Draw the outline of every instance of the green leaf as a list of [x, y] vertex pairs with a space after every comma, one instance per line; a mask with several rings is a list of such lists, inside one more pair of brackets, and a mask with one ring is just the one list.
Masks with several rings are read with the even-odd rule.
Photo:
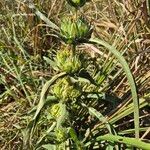
[[34, 10], [34, 13], [42, 20], [50, 27], [54, 29], [59, 30], [59, 27], [48, 19], [45, 15], [38, 10], [33, 3], [31, 4], [30, 2], [29, 7], [30, 9]]
[[[118, 132], [118, 135], [133, 134], [135, 131], [135, 129], [127, 129], [129, 130], [125, 130]], [[142, 127], [144, 128], [140, 128], [140, 132], [146, 132], [149, 128], [150, 130], [150, 127]]]
[[[127, 104], [129, 105], [121, 109], [121, 111], [120, 111], [115, 114], [114, 114], [112, 118], [109, 118], [109, 122], [113, 123], [112, 124], [121, 119], [127, 116], [132, 113], [133, 113], [134, 109], [134, 105], [132, 102], [131, 104]], [[140, 97], [139, 106], [140, 109], [146, 106], [147, 105], [148, 105], [147, 101], [145, 99], [141, 98]]]
[[103, 101], [109, 102], [115, 106], [118, 104], [119, 99], [116, 97], [109, 95], [105, 93], [93, 93], [95, 94], [91, 93], [87, 95], [87, 98], [98, 99], [99, 99]]
[[103, 123], [104, 123], [108, 130], [111, 134], [116, 134], [115, 130], [110, 124], [107, 120], [107, 118], [106, 118], [99, 112], [95, 109], [91, 107], [88, 108], [90, 114], [96, 117]]
[[38, 144], [39, 146], [40, 144], [49, 133], [55, 128], [56, 124], [56, 122], [53, 122], [53, 124], [51, 126], [46, 132], [40, 139], [37, 143], [36, 145], [37, 145], [38, 148]]
[[106, 150], [114, 150], [114, 146], [110, 145], [109, 144], [106, 148]]
[[41, 146], [47, 150], [56, 150], [56, 146], [51, 144], [46, 144]]
[[50, 80], [46, 82], [42, 89], [39, 103], [37, 107], [36, 113], [35, 114], [33, 120], [35, 120], [39, 114], [45, 102], [47, 96], [47, 92], [48, 92], [50, 86], [59, 78], [67, 74], [65, 73], [61, 73], [57, 75], [56, 75]]
[[119, 51], [117, 51], [115, 47], [110, 45], [107, 43], [99, 39], [90, 39], [90, 42], [98, 44], [103, 46], [109, 50], [118, 60], [122, 66], [122, 67], [124, 70], [128, 79], [131, 89], [132, 95], [134, 106], [134, 118], [135, 130], [135, 134], [136, 138], [139, 138], [139, 102], [136, 90], [136, 86], [131, 72], [127, 63], [125, 59], [121, 54]]
[[60, 103], [60, 108], [61, 108], [60, 112], [61, 110], [61, 115], [58, 117], [57, 122], [57, 128], [61, 127], [61, 126], [65, 121], [68, 115], [67, 109], [66, 108], [66, 104], [64, 104]]
[[77, 148], [77, 150], [82, 150], [82, 148], [83, 150], [82, 145], [78, 138], [74, 129], [70, 127], [69, 132], [69, 133], [71, 137], [75, 143]]
[[50, 58], [43, 56], [43, 59], [48, 63], [46, 64], [50, 64], [50, 65], [54, 70], [58, 71], [60, 69], [57, 67], [57, 63], [56, 62], [51, 60]]
[[40, 97], [40, 100], [38, 104], [37, 109], [33, 118], [29, 124], [28, 125], [25, 132], [24, 138], [23, 142], [24, 140], [24, 145], [27, 146], [27, 142], [28, 142], [30, 137], [32, 137], [32, 134], [34, 133], [32, 133], [36, 124], [38, 120], [37, 118], [38, 118], [42, 108], [43, 108], [44, 105], [46, 101], [47, 95], [49, 88], [57, 79], [66, 75], [66, 73], [61, 73], [57, 75], [56, 75], [50, 80], [46, 82], [42, 89]]
[[[48, 105], [52, 104], [52, 103], [57, 101], [57, 98], [54, 96], [47, 96], [46, 100], [44, 104], [44, 105]], [[27, 115], [29, 115], [36, 112], [37, 108], [37, 106], [34, 106], [31, 110], [27, 112]]]
[[150, 150], [150, 144], [148, 143], [146, 143], [138, 139], [126, 137], [119, 136], [110, 134], [105, 135], [101, 136], [100, 136], [95, 139], [98, 141], [105, 141], [103, 140], [107, 141], [105, 140], [109, 141], [123, 144], [130, 145], [128, 146], [139, 148], [143, 150]]

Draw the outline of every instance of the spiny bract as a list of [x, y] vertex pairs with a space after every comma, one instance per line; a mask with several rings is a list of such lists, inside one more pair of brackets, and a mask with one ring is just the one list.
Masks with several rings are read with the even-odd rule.
[[69, 44], [72, 44], [83, 43], [89, 39], [90, 39], [92, 31], [92, 26], [82, 17], [75, 19], [69, 18], [65, 18], [61, 23], [61, 36], [64, 41]]
[[61, 107], [59, 103], [58, 104], [54, 104], [50, 109], [50, 114], [51, 114], [53, 118], [57, 119], [59, 116], [60, 118], [61, 112], [60, 108], [61, 110], [60, 106]]
[[82, 65], [81, 61], [80, 60], [79, 55], [75, 54], [73, 54], [72, 50], [65, 49], [63, 50], [58, 51], [56, 57], [56, 61], [57, 65], [61, 71], [68, 73], [75, 73], [79, 71], [81, 69]]
[[59, 98], [60, 101], [64, 102], [68, 102], [68, 100], [72, 100], [77, 98], [77, 97], [81, 95], [81, 92], [79, 87], [78, 87], [73, 83], [71, 81], [69, 77], [65, 77], [63, 78], [58, 80], [54, 85], [52, 89], [52, 93], [58, 98]]
[[67, 138], [67, 129], [62, 127], [58, 128], [55, 130], [55, 133], [57, 141], [61, 143], [62, 142], [66, 140]]

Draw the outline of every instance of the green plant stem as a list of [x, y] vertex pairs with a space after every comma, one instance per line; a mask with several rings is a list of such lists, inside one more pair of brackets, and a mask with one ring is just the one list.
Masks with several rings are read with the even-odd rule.
[[69, 133], [71, 137], [75, 143], [76, 144], [77, 150], [82, 150], [82, 145], [78, 138], [74, 129], [72, 128], [70, 128], [69, 131]]
[[108, 140], [108, 141], [120, 143], [129, 145], [133, 147], [139, 148], [143, 150], [150, 150], [150, 144], [148, 143], [146, 143], [140, 140], [133, 138], [118, 136], [110, 134], [108, 134], [106, 135], [97, 137], [96, 139], [97, 141]]
[[77, 45], [73, 44], [71, 45], [72, 55], [73, 56], [77, 53], [75, 52], [76, 50], [76, 46]]
[[110, 45], [107, 43], [99, 39], [90, 39], [89, 41], [93, 43], [101, 45], [108, 49], [110, 52], [114, 54], [114, 56], [118, 59], [122, 66], [125, 72], [129, 82], [131, 89], [133, 101], [134, 107], [134, 117], [135, 133], [135, 137], [138, 138], [139, 138], [139, 102], [136, 90], [136, 86], [131, 72], [127, 63], [125, 59], [121, 54], [119, 51], [117, 51], [115, 47]]
[[75, 9], [75, 19], [77, 20], [78, 13], [78, 9]]

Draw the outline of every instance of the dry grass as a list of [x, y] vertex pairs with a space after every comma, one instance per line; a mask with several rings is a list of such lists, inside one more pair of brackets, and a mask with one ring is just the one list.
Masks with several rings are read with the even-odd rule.
[[[0, 65], [0, 136], [0, 144], [1, 150], [14, 150], [23, 149], [22, 146], [24, 130], [33, 116], [33, 112], [30, 112], [37, 104], [39, 100], [39, 94], [43, 85], [47, 79], [51, 78], [55, 72], [47, 62], [42, 58], [45, 56], [51, 58], [55, 55], [61, 44], [60, 40], [55, 36], [55, 32], [44, 23], [35, 13], [35, 12], [28, 7], [28, 3], [17, 0], [12, 1], [10, 0], [0, 0]], [[150, 129], [150, 112], [149, 108], [150, 96], [150, 19], [150, 9], [145, 0], [136, 1], [138, 0], [108, 0], [104, 1], [100, 0], [91, 0], [84, 9], [81, 10], [88, 20], [92, 22], [94, 29], [93, 37], [98, 37], [115, 46], [124, 56], [128, 62], [137, 85], [138, 93], [140, 100], [144, 100], [141, 106], [140, 113], [140, 124], [141, 130], [140, 137], [145, 140], [149, 141]], [[128, 107], [131, 102], [131, 97], [129, 85], [124, 73], [120, 65], [116, 61], [110, 53], [102, 49], [101, 53], [100, 64], [106, 64], [112, 60], [113, 60], [112, 70], [103, 84], [105, 85], [105, 91], [109, 94], [118, 97], [117, 102], [119, 105], [111, 111], [109, 111], [110, 105], [105, 104], [105, 109], [108, 110], [104, 112], [110, 120], [115, 116], [123, 112], [125, 107]], [[34, 3], [38, 10], [44, 14], [53, 22], [59, 25], [61, 18], [66, 15], [71, 16], [71, 8], [66, 4], [65, 0], [44, 0], [46, 1], [35, 0]], [[133, 118], [132, 113], [117, 121], [114, 126], [120, 134], [133, 136], [134, 130], [127, 131], [133, 128]], [[38, 122], [39, 127], [33, 138], [32, 144], [46, 131], [48, 125], [51, 124], [46, 118], [46, 111], [39, 123]], [[80, 49], [86, 48], [90, 55], [97, 59], [97, 55], [91, 51], [97, 47], [83, 45], [78, 47]]]

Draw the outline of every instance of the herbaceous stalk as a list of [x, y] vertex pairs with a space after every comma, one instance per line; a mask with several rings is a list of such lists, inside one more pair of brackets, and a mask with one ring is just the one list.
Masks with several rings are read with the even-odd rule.
[[[42, 89], [40, 100], [35, 114], [33, 119], [29, 125], [28, 130], [29, 136], [26, 141], [33, 138], [32, 137], [34, 134], [36, 126], [44, 109], [42, 108], [47, 108], [50, 115], [49, 121], [53, 122], [46, 134], [37, 142], [37, 148], [40, 148], [45, 137], [49, 135], [49, 146], [59, 150], [72, 149], [82, 150], [85, 149], [94, 149], [97, 145], [96, 140], [103, 142], [99, 144], [99, 147], [115, 148], [120, 149], [120, 143], [116, 140], [110, 141], [108, 137], [108, 144], [103, 136], [97, 135], [92, 132], [95, 128], [94, 124], [97, 119], [104, 124], [104, 128], [100, 129], [96, 128], [97, 130], [104, 131], [104, 133], [108, 132], [114, 137], [118, 137], [115, 128], [109, 122], [105, 116], [101, 112], [96, 106], [100, 104], [100, 100], [104, 99], [103, 94], [105, 93], [100, 93], [99, 90], [103, 83], [98, 81], [102, 76], [106, 79], [108, 71], [104, 73], [107, 73], [101, 75], [100, 68], [97, 62], [92, 60], [88, 54], [84, 51], [79, 51], [77, 47], [81, 44], [85, 43], [97, 45], [98, 44], [102, 45], [114, 54], [121, 64], [123, 68], [126, 73], [130, 83], [134, 101], [135, 108], [134, 109], [135, 128], [136, 136], [138, 139], [139, 131], [139, 121], [138, 102], [136, 90], [134, 81], [132, 75], [126, 62], [122, 55], [113, 47], [106, 43], [98, 39], [91, 39], [91, 35], [93, 31], [93, 27], [86, 18], [83, 14], [81, 15], [79, 10], [87, 3], [87, 0], [67, 0], [68, 4], [72, 7], [74, 16], [70, 17], [63, 17], [60, 26], [60, 32], [59, 37], [62, 41], [63, 45], [57, 52], [54, 58], [51, 62], [53, 62], [54, 69], [57, 72], [52, 79], [46, 82]], [[53, 97], [48, 103], [48, 96]], [[130, 143], [131, 146], [136, 147], [135, 144]], [[91, 65], [94, 68], [91, 72]], [[127, 144], [127, 148], [129, 144], [124, 142], [123, 144]], [[105, 140], [106, 145], [102, 144]]]

